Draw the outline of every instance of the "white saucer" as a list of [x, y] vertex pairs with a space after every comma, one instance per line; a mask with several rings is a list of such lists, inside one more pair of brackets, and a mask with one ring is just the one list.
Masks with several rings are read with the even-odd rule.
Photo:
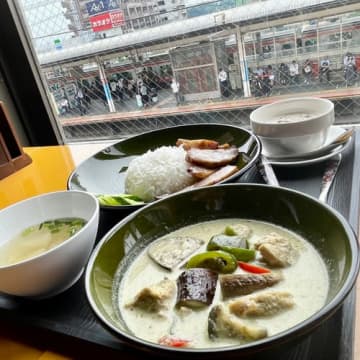
[[[332, 157], [337, 154], [343, 151], [348, 147], [351, 142], [351, 136], [347, 142], [333, 149], [327, 153], [317, 157], [311, 158], [288, 161], [289, 160], [281, 160], [281, 158], [275, 160], [273, 159], [268, 159], [269, 163], [275, 166], [301, 166], [308, 165], [320, 162]], [[323, 146], [327, 145], [339, 135], [347, 130], [343, 128], [338, 126], [332, 126], [327, 139]]]

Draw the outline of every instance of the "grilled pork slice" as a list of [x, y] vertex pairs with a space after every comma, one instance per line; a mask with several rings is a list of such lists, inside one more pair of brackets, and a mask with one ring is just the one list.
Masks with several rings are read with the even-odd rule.
[[188, 189], [195, 188], [204, 186], [208, 186], [216, 184], [224, 180], [232, 175], [238, 171], [238, 167], [233, 165], [227, 165], [217, 170], [207, 177], [185, 188]]
[[209, 169], [204, 167], [193, 165], [186, 170], [195, 178], [195, 179], [200, 180], [205, 178], [209, 176], [217, 170], [215, 169]]
[[176, 146], [183, 146], [184, 150], [189, 150], [190, 148], [207, 149], [217, 149], [219, 145], [217, 141], [205, 139], [185, 139], [179, 138], [176, 143]]
[[127, 305], [129, 307], [135, 307], [143, 310], [149, 312], [159, 312], [167, 309], [167, 301], [171, 299], [175, 295], [176, 287], [175, 283], [168, 279], [164, 279], [156, 284], [146, 287], [139, 292], [136, 296], [133, 302]]
[[192, 308], [197, 308], [209, 305], [212, 303], [215, 294], [218, 276], [216, 272], [203, 268], [193, 268], [187, 270], [180, 274], [177, 281], [177, 301], [176, 303], [178, 307], [184, 306]]
[[237, 147], [233, 146], [227, 148], [222, 148], [213, 150], [211, 149], [205, 149], [191, 148], [187, 151], [186, 160], [191, 163], [201, 166], [209, 168], [217, 168], [231, 163], [238, 157], [239, 153]]
[[293, 296], [289, 292], [285, 291], [271, 291], [267, 292], [263, 292], [258, 294], [244, 296], [229, 302], [229, 308], [230, 312], [238, 316], [269, 316], [274, 315], [279, 312], [285, 310], [292, 308], [294, 304]]
[[298, 252], [295, 248], [290, 240], [274, 232], [272, 232], [264, 236], [260, 241], [255, 244], [255, 248], [260, 252], [262, 256], [264, 261], [268, 264], [275, 267], [286, 267], [292, 265], [296, 260], [298, 256]]
[[270, 272], [272, 273], [258, 274], [247, 274], [243, 273], [239, 274], [234, 274], [222, 275], [220, 278], [220, 284], [222, 292], [224, 298], [247, 295], [258, 290], [273, 286], [282, 280], [283, 278], [282, 274], [278, 272]]
[[208, 322], [208, 332], [209, 338], [213, 340], [220, 337], [235, 338], [241, 338], [249, 340], [255, 340], [263, 338], [267, 336], [267, 332], [266, 328], [258, 326], [252, 325], [247, 324], [242, 321], [229, 313], [225, 308], [224, 305], [220, 304], [213, 307], [209, 313]]

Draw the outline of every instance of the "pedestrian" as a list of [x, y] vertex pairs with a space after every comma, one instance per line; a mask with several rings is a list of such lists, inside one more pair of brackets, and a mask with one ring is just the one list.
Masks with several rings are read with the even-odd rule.
[[228, 77], [226, 72], [221, 68], [220, 69], [218, 76], [219, 81], [220, 85], [220, 91], [222, 96], [224, 97], [228, 97], [229, 93], [228, 92]]
[[148, 98], [149, 98], [148, 94], [148, 90], [146, 85], [143, 81], [140, 88], [140, 92], [142, 103], [144, 108], [148, 106], [149, 104]]
[[76, 107], [79, 109], [80, 115], [84, 115], [86, 113], [86, 109], [84, 105], [84, 93], [81, 87], [79, 87], [76, 93], [74, 98]]
[[123, 80], [123, 98], [125, 99], [129, 99], [130, 97], [128, 91], [128, 85], [129, 81], [128, 81], [127, 77], [124, 77]]
[[124, 88], [123, 84], [124, 80], [122, 77], [120, 77], [117, 82], [117, 90], [118, 98], [121, 100], [123, 100], [124, 92]]
[[289, 80], [289, 68], [287, 64], [283, 63], [281, 63], [279, 67], [279, 81], [281, 85], [287, 85]]
[[171, 87], [172, 91], [175, 97], [176, 103], [178, 106], [181, 102], [180, 95], [180, 85], [178, 81], [177, 81], [175, 77], [172, 78]]
[[62, 115], [66, 114], [70, 112], [70, 108], [68, 99], [64, 97], [63, 97], [60, 102], [60, 114]]
[[272, 67], [273, 66], [269, 65], [268, 66], [265, 73], [265, 95], [270, 97], [272, 89], [275, 83], [275, 78]]
[[355, 57], [351, 53], [347, 53], [345, 56], [343, 61], [344, 65], [344, 77], [346, 85], [346, 86], [350, 85], [350, 86], [354, 84], [356, 80], [357, 75], [356, 72], [356, 61]]
[[299, 79], [299, 66], [296, 60], [293, 60], [291, 64], [289, 66], [289, 73], [290, 79], [292, 84], [297, 84]]
[[128, 79], [127, 91], [128, 89], [128, 94], [129, 98], [132, 98], [133, 97], [134, 89], [134, 81], [135, 80], [131, 79], [129, 81]]
[[321, 84], [326, 78], [326, 80], [329, 84], [330, 80], [330, 60], [328, 59], [324, 59], [320, 61], [319, 78]]
[[111, 94], [113, 98], [117, 98], [117, 82], [113, 77], [110, 82], [110, 86]]
[[90, 93], [89, 95], [88, 85], [84, 85], [82, 89], [83, 89], [84, 100], [84, 104], [86, 107], [86, 109], [89, 109], [90, 108], [91, 100]]
[[303, 68], [304, 80], [304, 84], [309, 85], [311, 80], [312, 72], [312, 64], [310, 60], [308, 58], [304, 63]]
[[139, 94], [140, 94], [140, 90], [143, 83], [141, 76], [139, 76], [136, 81], [136, 93]]

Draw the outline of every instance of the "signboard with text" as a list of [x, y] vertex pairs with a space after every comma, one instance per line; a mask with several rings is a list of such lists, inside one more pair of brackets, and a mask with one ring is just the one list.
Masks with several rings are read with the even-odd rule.
[[103, 13], [95, 16], [92, 16], [89, 18], [91, 25], [93, 31], [96, 32], [108, 30], [113, 28], [118, 27], [124, 24], [124, 16], [123, 12], [119, 10], [120, 11], [115, 11]]
[[103, 13], [108, 12], [119, 9], [119, 5], [117, 0], [95, 0], [93, 1], [87, 2], [86, 5], [87, 11], [90, 17], [93, 16]]
[[113, 27], [117, 27], [121, 26], [125, 24], [124, 14], [123, 11], [114, 11], [110, 12], [110, 17], [112, 24]]

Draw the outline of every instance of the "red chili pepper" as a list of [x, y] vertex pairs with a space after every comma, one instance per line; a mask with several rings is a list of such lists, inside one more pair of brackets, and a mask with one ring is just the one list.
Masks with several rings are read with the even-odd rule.
[[160, 345], [164, 345], [174, 347], [186, 347], [190, 342], [190, 340], [173, 337], [165, 335], [161, 338], [160, 338], [158, 342]]
[[271, 271], [269, 269], [254, 265], [244, 262], [240, 261], [238, 263], [239, 267], [246, 271], [253, 273], [258, 274], [270, 273]]

